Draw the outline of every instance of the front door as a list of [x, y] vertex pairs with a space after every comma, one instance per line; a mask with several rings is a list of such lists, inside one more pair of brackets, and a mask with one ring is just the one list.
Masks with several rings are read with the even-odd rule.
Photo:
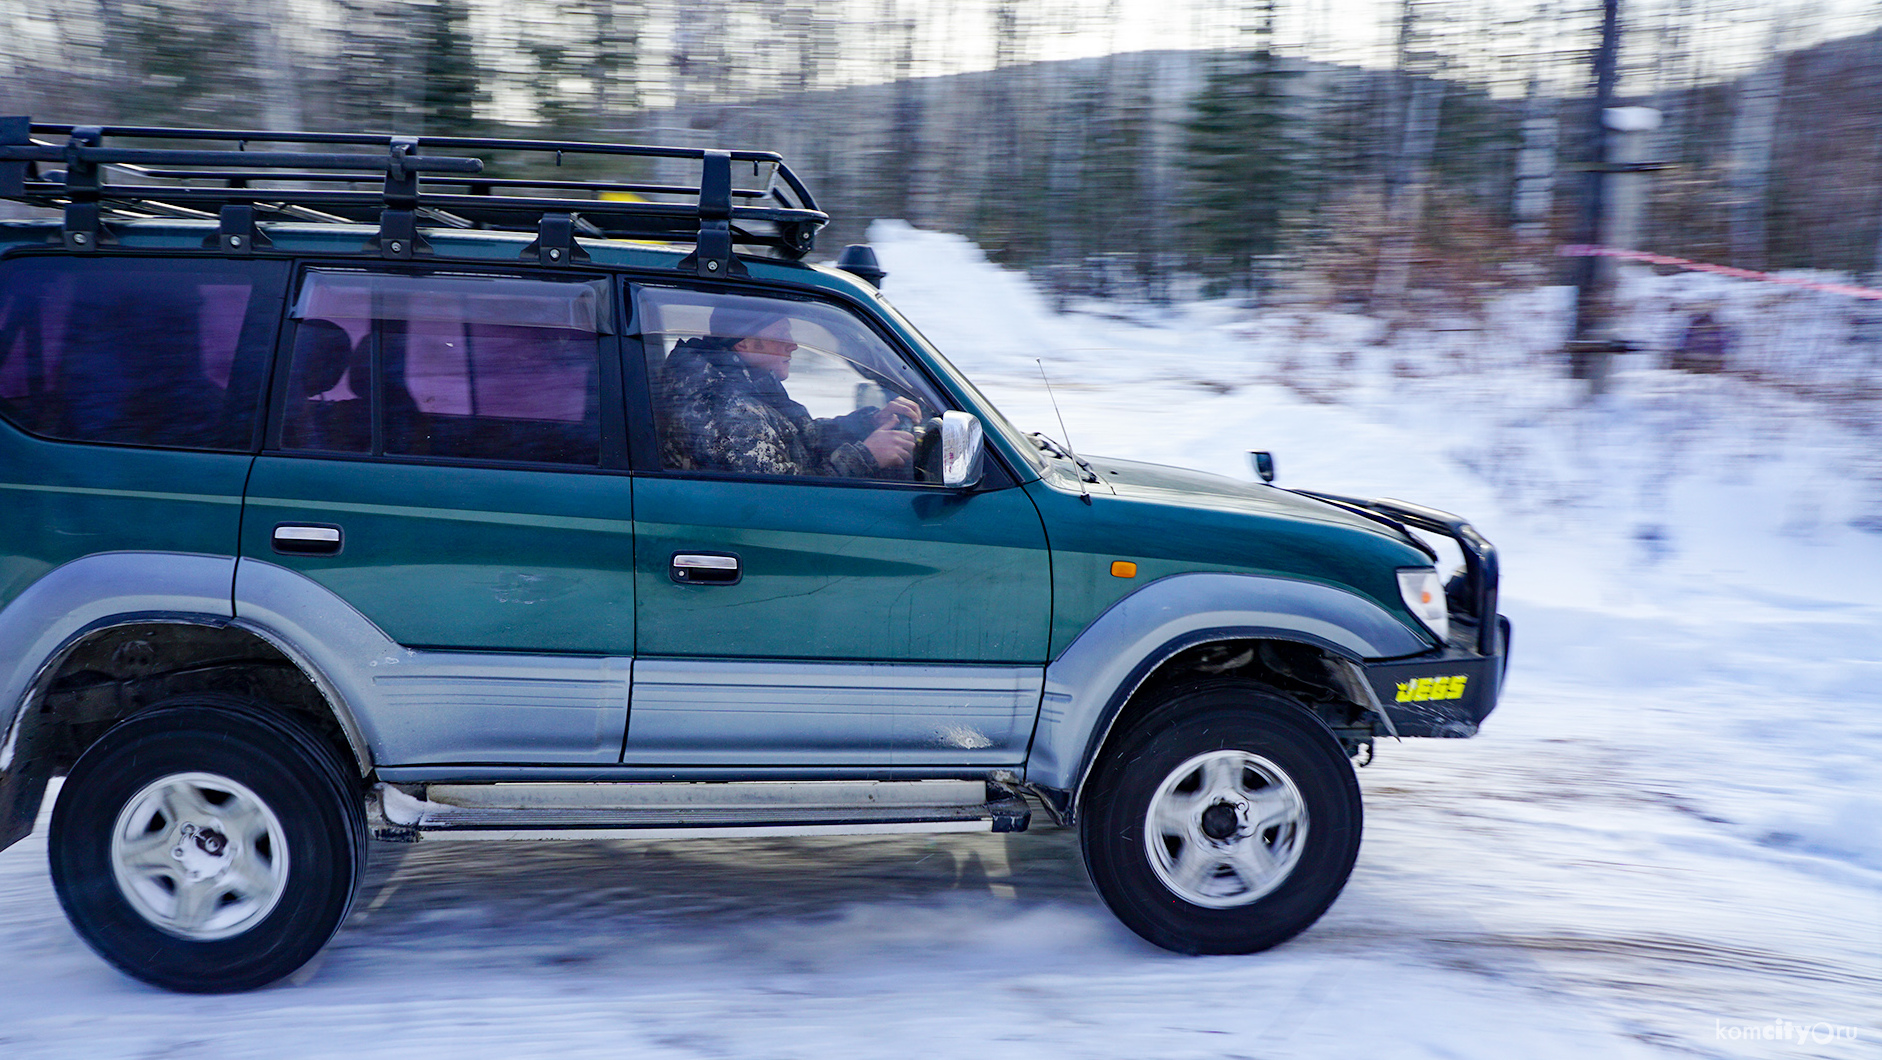
[[620, 440], [618, 370], [605, 283], [564, 279], [311, 270], [303, 278], [292, 313], [294, 336], [270, 446], [256, 462], [246, 496], [237, 600], [256, 561], [287, 568], [337, 595], [401, 646], [426, 650], [414, 666], [375, 677], [387, 730], [399, 734], [385, 765], [431, 762], [611, 763], [618, 760], [627, 712], [627, 661], [634, 639], [632, 492]]
[[936, 463], [914, 431], [952, 405], [895, 347], [848, 310], [837, 305], [648, 286], [636, 289], [636, 310], [660, 435], [660, 471], [635, 480], [637, 655], [626, 761], [636, 764], [774, 766], [973, 767], [1021, 763], [1037, 709], [1050, 613], [1049, 557], [1038, 511], [997, 467], [980, 489], [950, 490], [930, 480]]

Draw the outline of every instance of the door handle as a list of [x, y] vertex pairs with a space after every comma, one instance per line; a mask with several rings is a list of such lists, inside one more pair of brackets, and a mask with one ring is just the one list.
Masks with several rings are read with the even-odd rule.
[[687, 553], [672, 554], [669, 571], [672, 581], [681, 584], [728, 585], [739, 583], [742, 577], [741, 563], [737, 555], [729, 553]]
[[279, 524], [273, 529], [271, 541], [275, 553], [293, 555], [333, 555], [340, 553], [343, 542], [343, 534], [340, 527], [320, 524]]

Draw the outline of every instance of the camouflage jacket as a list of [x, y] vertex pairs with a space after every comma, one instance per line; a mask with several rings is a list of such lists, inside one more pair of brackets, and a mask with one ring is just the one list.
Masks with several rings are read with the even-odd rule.
[[878, 464], [860, 441], [875, 429], [876, 409], [868, 408], [833, 419], [813, 419], [803, 405], [791, 400], [781, 381], [766, 372], [752, 370], [722, 339], [686, 339], [668, 355], [659, 382], [662, 463], [673, 469], [738, 471], [757, 474], [868, 477], [878, 474]]

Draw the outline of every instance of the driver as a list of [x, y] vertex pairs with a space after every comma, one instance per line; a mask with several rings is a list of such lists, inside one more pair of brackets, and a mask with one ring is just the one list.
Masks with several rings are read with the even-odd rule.
[[920, 410], [910, 399], [898, 397], [882, 408], [868, 407], [840, 417], [813, 420], [804, 406], [792, 400], [783, 386], [795, 349], [791, 318], [773, 309], [721, 304], [711, 315], [708, 335], [680, 342], [666, 358], [662, 383], [662, 460], [666, 468], [733, 471], [758, 474], [870, 477], [908, 465], [916, 442], [911, 432], [896, 429], [901, 421], [919, 422]]

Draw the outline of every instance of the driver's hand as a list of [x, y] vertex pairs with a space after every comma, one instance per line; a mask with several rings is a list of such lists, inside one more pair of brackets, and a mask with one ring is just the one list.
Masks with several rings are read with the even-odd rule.
[[[879, 429], [896, 427], [899, 421], [917, 422], [921, 419], [920, 408], [906, 397], [898, 397], [877, 412], [874, 422]], [[882, 466], [901, 466], [899, 464]]]
[[909, 463], [916, 443], [912, 433], [886, 426], [878, 429], [861, 442], [875, 459], [879, 468], [886, 469], [901, 467]]

